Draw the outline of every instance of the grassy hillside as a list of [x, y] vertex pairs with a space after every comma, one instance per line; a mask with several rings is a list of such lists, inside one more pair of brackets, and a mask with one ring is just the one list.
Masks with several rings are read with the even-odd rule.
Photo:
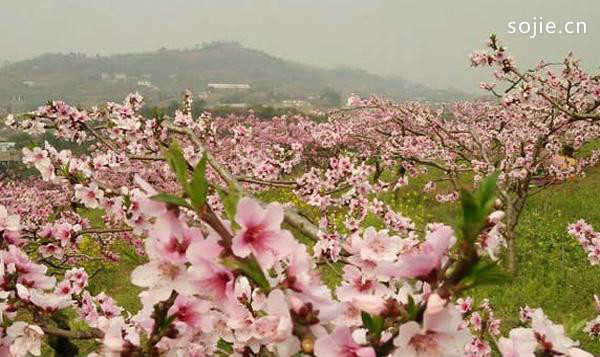
[[120, 100], [129, 92], [138, 90], [154, 103], [164, 103], [179, 97], [184, 88], [189, 88], [196, 92], [205, 90], [208, 83], [249, 83], [252, 87], [253, 95], [262, 101], [297, 98], [320, 97], [329, 90], [344, 95], [354, 91], [365, 95], [376, 93], [398, 99], [423, 99], [437, 101], [460, 97], [460, 92], [433, 90], [424, 86], [412, 84], [401, 78], [385, 78], [356, 69], [322, 69], [284, 60], [256, 50], [246, 48], [236, 43], [218, 42], [198, 48], [183, 50], [161, 50], [146, 53], [117, 55], [105, 57], [90, 57], [80, 54], [59, 55], [50, 54], [0, 67], [0, 108], [16, 110], [40, 105], [49, 99], [62, 98], [72, 103], [89, 105], [108, 100]]
[[477, 295], [489, 295], [508, 325], [517, 323], [519, 307], [528, 304], [532, 307], [542, 307], [553, 321], [564, 324], [567, 330], [572, 330], [572, 336], [580, 340], [586, 349], [595, 355], [600, 355], [600, 343], [591, 340], [581, 331], [582, 323], [596, 316], [594, 307], [593, 294], [600, 294], [600, 267], [590, 265], [582, 249], [574, 238], [567, 235], [566, 226], [580, 218], [600, 228], [600, 168], [595, 168], [587, 178], [558, 186], [533, 197], [528, 203], [518, 229], [518, 250], [519, 270], [516, 279], [509, 285], [486, 289]]

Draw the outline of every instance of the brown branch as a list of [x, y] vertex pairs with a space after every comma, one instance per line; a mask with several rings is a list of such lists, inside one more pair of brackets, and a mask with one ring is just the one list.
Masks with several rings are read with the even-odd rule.
[[174, 290], [168, 299], [157, 304], [154, 309], [152, 316], [154, 320], [154, 326], [151, 335], [147, 342], [147, 351], [144, 351], [150, 356], [158, 356], [158, 351], [156, 350], [156, 346], [160, 341], [169, 331], [170, 326], [163, 326], [163, 325], [167, 318], [168, 311], [173, 305], [178, 295]]
[[42, 325], [41, 328], [46, 334], [56, 336], [63, 337], [71, 339], [77, 339], [81, 340], [88, 339], [101, 339], [104, 337], [104, 333], [100, 329], [93, 328], [89, 331], [74, 331], [62, 329], [54, 326], [48, 325]]
[[128, 158], [132, 160], [149, 161], [165, 161], [167, 160], [162, 157], [145, 155], [129, 155]]
[[107, 140], [101, 135], [97, 133], [95, 129], [91, 127], [88, 123], [84, 122], [83, 123], [84, 127], [95, 137], [111, 150], [115, 152], [119, 151]]
[[84, 234], [105, 234], [114, 233], [131, 232], [133, 229], [129, 227], [124, 227], [122, 228], [95, 228], [85, 229], [80, 231], [76, 233], [74, 237], [77, 237]]
[[293, 188], [297, 186], [297, 183], [294, 181], [279, 181], [265, 180], [248, 177], [237, 177], [237, 180], [241, 182], [256, 184], [276, 187], [285, 188]]

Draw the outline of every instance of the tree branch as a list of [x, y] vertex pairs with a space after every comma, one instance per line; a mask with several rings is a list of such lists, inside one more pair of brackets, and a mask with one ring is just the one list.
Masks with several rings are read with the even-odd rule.
[[[228, 185], [233, 185], [237, 191], [248, 197], [252, 197], [252, 195], [246, 192], [235, 176], [232, 175], [224, 166], [220, 164], [212, 154], [197, 138], [191, 130], [178, 127], [172, 124], [167, 123], [166, 126], [169, 131], [187, 136], [194, 145], [202, 154], [206, 154], [207, 162]], [[300, 231], [312, 240], [317, 242], [319, 230], [318, 227], [292, 209], [286, 207], [284, 210], [284, 219], [286, 223]]]

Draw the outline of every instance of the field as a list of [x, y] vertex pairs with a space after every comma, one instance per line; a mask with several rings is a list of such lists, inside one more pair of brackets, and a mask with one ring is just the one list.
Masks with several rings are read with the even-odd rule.
[[[80, 124], [79, 118], [89, 114], [55, 101], [32, 116], [67, 112], [81, 131], [66, 127], [56, 133], [64, 140], [90, 133], [99, 140], [83, 152], [57, 151], [50, 145], [23, 149], [23, 163], [32, 163], [43, 179], [18, 180], [1, 186], [0, 234], [10, 244], [30, 244], [35, 266], [15, 247], [2, 254], [8, 274], [24, 275], [4, 282], [17, 292], [6, 295], [18, 304], [20, 324], [9, 325], [13, 332], [33, 322], [43, 325], [45, 353], [69, 357], [110, 349], [120, 353], [135, 349], [133, 356], [170, 357], [169, 351], [188, 353], [211, 338], [203, 353], [269, 357], [275, 352], [287, 356], [337, 357], [327, 341], [345, 333], [352, 349], [364, 348], [369, 357], [388, 357], [425, 346], [430, 351], [455, 351], [452, 357], [480, 357], [513, 356], [505, 347], [518, 331], [526, 331], [533, 350], [552, 355], [560, 348], [574, 348], [572, 337], [593, 353], [600, 353], [600, 344], [584, 333], [595, 312], [594, 296], [599, 274], [584, 253], [597, 246], [596, 233], [581, 228], [579, 241], [566, 232], [569, 224], [582, 219], [597, 227], [600, 216], [596, 192], [600, 179], [598, 137], [577, 143], [578, 148], [557, 142], [555, 154], [548, 154], [553, 136], [531, 144], [531, 135], [547, 135], [572, 125], [566, 139], [595, 128], [595, 122], [579, 124], [581, 113], [568, 122], [533, 118], [531, 124], [514, 119], [509, 137], [504, 122], [489, 114], [485, 123], [462, 117], [462, 110], [472, 111], [473, 119], [492, 110], [508, 117], [505, 106], [482, 102], [457, 104], [449, 120], [442, 111], [417, 103], [391, 104], [370, 100], [397, 114], [382, 122], [379, 112], [352, 96], [362, 106], [331, 113], [326, 123], [299, 116], [269, 118], [192, 116], [192, 93], [186, 91], [181, 111], [174, 120], [164, 116], [160, 124], [171, 135], [168, 147], [153, 121], [127, 114], [140, 107], [141, 96], [129, 95], [123, 107], [108, 106], [107, 126]], [[150, 148], [147, 155], [127, 154], [127, 161], [115, 153], [131, 149], [130, 130], [144, 130], [137, 144]], [[518, 320], [523, 307], [534, 308], [531, 330]], [[538, 134], [524, 133], [522, 127], [544, 123], [552, 126]], [[543, 340], [561, 333], [547, 318], [566, 328], [565, 342]], [[434, 335], [445, 339], [449, 330], [456, 347], [429, 340]], [[204, 318], [224, 331], [205, 326], [201, 334], [194, 332]], [[466, 307], [458, 298], [474, 296], [475, 305]], [[406, 328], [421, 331], [402, 343]], [[32, 270], [64, 277], [60, 283]], [[29, 131], [30, 118], [13, 124]], [[20, 221], [17, 211], [29, 227], [19, 236]], [[484, 353], [473, 355], [467, 349], [479, 345]], [[473, 140], [466, 146], [462, 142], [466, 133]], [[253, 355], [245, 345], [256, 342]], [[414, 156], [398, 161], [398, 153]], [[352, 335], [364, 330], [364, 340]], [[115, 139], [115, 129], [124, 136]], [[19, 199], [29, 204], [20, 208]]]
[[[584, 178], [549, 188], [529, 200], [518, 228], [518, 252], [519, 270], [514, 280], [504, 285], [478, 288], [469, 294], [476, 298], [488, 297], [502, 319], [504, 333], [519, 324], [518, 317], [519, 307], [541, 307], [553, 321], [564, 325], [569, 335], [579, 340], [583, 348], [596, 355], [600, 355], [600, 342], [591, 340], [582, 330], [583, 325], [595, 313], [593, 294], [600, 293], [600, 267], [591, 267], [583, 251], [576, 241], [566, 233], [567, 225], [582, 217], [589, 222], [600, 222], [600, 200], [597, 193], [600, 183], [600, 168], [594, 168]], [[98, 274], [91, 282], [92, 292], [105, 291], [115, 297], [118, 302], [131, 311], [139, 310], [138, 294], [141, 290], [129, 283], [129, 275], [137, 262], [126, 257], [117, 264]], [[441, 204], [417, 190], [420, 186], [415, 182], [402, 190], [396, 201], [398, 209], [421, 224], [433, 221], [440, 221], [449, 223], [458, 210], [457, 205]], [[280, 191], [269, 191], [260, 196], [266, 200], [290, 201], [294, 199]], [[323, 279], [333, 286], [341, 282], [338, 275], [327, 268], [322, 270]], [[318, 217], [318, 210], [305, 210], [307, 214]], [[376, 220], [368, 220], [369, 224], [379, 224]]]
[[600, 285], [600, 268], [590, 266], [583, 251], [577, 242], [566, 234], [566, 226], [579, 218], [583, 218], [590, 222], [600, 222], [600, 201], [597, 194], [600, 183], [600, 170], [596, 168], [586, 178], [570, 183], [554, 187], [535, 196], [528, 203], [518, 229], [518, 249], [519, 269], [516, 278], [508, 284], [478, 291], [477, 296], [489, 296], [492, 303], [505, 320], [507, 327], [518, 323], [517, 319], [519, 307], [527, 305], [531, 307], [542, 307], [551, 319], [564, 325], [571, 335], [580, 340], [585, 349], [596, 355], [600, 353], [600, 344], [596, 341], [591, 341], [581, 330], [583, 325], [595, 311], [592, 297]]

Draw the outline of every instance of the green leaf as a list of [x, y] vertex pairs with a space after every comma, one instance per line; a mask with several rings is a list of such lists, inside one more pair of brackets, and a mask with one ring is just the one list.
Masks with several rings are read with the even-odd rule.
[[230, 355], [228, 354], [233, 352], [233, 343], [225, 341], [223, 338], [219, 339], [217, 343], [217, 347], [221, 350], [224, 350], [221, 352], [228, 352], [227, 356], [228, 356]]
[[151, 199], [161, 202], [171, 204], [177, 206], [189, 208], [192, 208], [187, 201], [182, 198], [179, 197], [171, 194], [165, 193], [159, 193], [159, 194], [152, 196]]
[[227, 268], [231, 270], [240, 270], [246, 276], [256, 283], [261, 290], [265, 293], [269, 292], [271, 287], [262, 269], [253, 254], [250, 257], [242, 259], [240, 258], [233, 258], [233, 257], [224, 259], [221, 263]]
[[473, 243], [485, 225], [487, 218], [491, 211], [495, 202], [495, 196], [498, 174], [494, 173], [482, 181], [478, 189], [472, 193], [466, 190], [461, 190], [461, 203], [463, 214], [463, 221], [461, 225], [461, 229], [463, 237], [468, 243]]
[[197, 210], [205, 204], [208, 191], [208, 183], [205, 176], [207, 163], [207, 157], [205, 152], [201, 159], [196, 166], [193, 172], [192, 179], [190, 183], [190, 195], [193, 207], [194, 206]]
[[497, 181], [499, 176], [498, 172], [489, 176], [481, 182], [479, 187], [476, 193], [479, 205], [483, 209], [487, 211], [493, 207], [495, 201], [496, 195]]
[[506, 283], [510, 281], [511, 277], [501, 269], [501, 267], [495, 262], [481, 261], [473, 267], [469, 273], [462, 281], [466, 286], [470, 288], [483, 285], [498, 285]]
[[412, 296], [410, 295], [408, 296], [407, 311], [409, 319], [410, 320], [416, 320], [417, 317], [419, 313], [419, 307], [415, 302]]
[[233, 183], [231, 183], [228, 188], [228, 191], [219, 190], [219, 194], [224, 207], [224, 212], [225, 210], [226, 215], [234, 228], [238, 227], [235, 221], [235, 216], [238, 202], [240, 198], [240, 195]]
[[379, 337], [383, 329], [383, 325], [384, 321], [381, 317], [377, 315], [373, 316], [366, 312], [362, 311], [361, 315], [363, 326], [371, 332], [375, 336]]
[[461, 202], [463, 214], [463, 220], [461, 224], [462, 235], [465, 240], [470, 243], [474, 242], [483, 227], [484, 221], [481, 217], [480, 208], [474, 195], [465, 190], [461, 190]]
[[131, 206], [131, 196], [128, 194], [124, 196], [123, 201], [123, 205], [128, 208]]
[[362, 311], [361, 314], [362, 322], [364, 327], [371, 331], [374, 329], [374, 323], [370, 315], [366, 312]]
[[229, 257], [222, 259], [220, 262], [223, 266], [230, 270], [236, 270], [240, 269], [240, 262], [234, 257]]
[[179, 182], [182, 186], [185, 192], [189, 194], [189, 185], [187, 173], [187, 161], [186, 161], [179, 144], [176, 140], [173, 140], [169, 148], [166, 150], [163, 149], [163, 154], [167, 162], [176, 176]]
[[257, 284], [263, 292], [267, 293], [270, 289], [270, 285], [265, 275], [253, 254], [249, 259], [245, 259], [245, 262], [241, 265], [241, 270]]

